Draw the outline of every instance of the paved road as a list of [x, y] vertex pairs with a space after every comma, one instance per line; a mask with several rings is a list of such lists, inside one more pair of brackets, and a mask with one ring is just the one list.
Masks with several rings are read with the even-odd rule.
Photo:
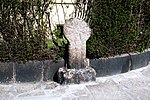
[[96, 82], [83, 83], [79, 85], [69, 85], [61, 86], [53, 82], [35, 83], [21, 83], [5, 85], [3, 84], [0, 85], [0, 100], [150, 100], [150, 65], [147, 65], [149, 66], [143, 68], [131, 71], [127, 73], [111, 76], [105, 77], [101, 77], [97, 78]]

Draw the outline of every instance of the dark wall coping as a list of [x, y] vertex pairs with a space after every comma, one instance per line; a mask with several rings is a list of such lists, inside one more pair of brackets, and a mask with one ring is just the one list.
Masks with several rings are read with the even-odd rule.
[[107, 76], [112, 75], [128, 72], [128, 71], [136, 69], [147, 66], [149, 64], [150, 58], [150, 49], [148, 49], [141, 53], [137, 52], [137, 53], [124, 54], [112, 57], [107, 58], [91, 59], [90, 60], [90, 66], [91, 66], [95, 69], [97, 73], [97, 77]]
[[26, 82], [41, 81], [41, 80], [44, 81], [53, 80], [53, 78], [59, 67], [65, 66], [64, 65], [64, 60], [59, 60], [55, 62], [51, 60], [46, 60], [44, 61], [29, 61], [25, 63], [9, 62], [0, 62], [0, 82], [4, 83], [9, 82], [14, 81], [13, 78], [15, 78], [16, 82]]

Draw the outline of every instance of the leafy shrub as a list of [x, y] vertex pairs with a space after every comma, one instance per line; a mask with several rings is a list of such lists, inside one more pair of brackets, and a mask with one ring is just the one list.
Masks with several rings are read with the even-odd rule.
[[50, 26], [49, 19], [47, 18], [49, 13], [50, 5], [52, 2], [52, 0], [1, 0], [0, 3], [1, 7], [0, 8], [0, 61], [21, 61], [51, 59], [58, 59], [60, 56], [59, 52], [60, 52], [59, 47], [61, 47], [62, 45], [62, 40], [57, 38], [58, 36], [55, 34], [57, 41], [54, 42], [58, 43], [58, 48], [53, 42], [55, 41], [47, 39], [49, 36], [53, 37], [53, 32], [51, 31]]
[[89, 15], [90, 18], [91, 16], [90, 26], [93, 30], [93, 34], [87, 42], [87, 56], [91, 58], [107, 57], [124, 53], [139, 51], [142, 51], [149, 47], [150, 41], [150, 25], [145, 21], [143, 20], [150, 20], [148, 17], [150, 13], [146, 11], [148, 10], [149, 12], [150, 6], [149, 7], [150, 3], [148, 0], [143, 1], [141, 0], [95, 0], [93, 4], [92, 11]]

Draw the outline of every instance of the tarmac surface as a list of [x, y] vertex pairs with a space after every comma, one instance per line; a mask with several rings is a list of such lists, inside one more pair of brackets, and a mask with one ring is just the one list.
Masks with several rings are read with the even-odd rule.
[[38, 82], [22, 83], [2, 84], [0, 84], [0, 100], [150, 100], [150, 63], [148, 66], [135, 70], [125, 73], [111, 76], [103, 77], [97, 77], [96, 81], [94, 82], [90, 82], [78, 84], [64, 85], [60, 85], [54, 82]]

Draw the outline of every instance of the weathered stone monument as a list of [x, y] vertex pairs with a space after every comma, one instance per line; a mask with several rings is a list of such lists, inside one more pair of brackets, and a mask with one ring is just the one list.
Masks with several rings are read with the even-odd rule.
[[90, 67], [88, 63], [89, 63], [87, 58], [86, 57], [86, 42], [89, 38], [91, 34], [91, 30], [86, 22], [80, 19], [74, 18], [71, 19], [67, 20], [65, 24], [64, 25], [64, 34], [67, 39], [68, 39], [69, 43], [69, 56], [68, 63], [69, 61], [68, 69], [64, 67], [59, 69], [59, 73], [61, 81], [61, 83], [63, 79], [66, 83], [80, 83], [80, 81], [91, 81], [96, 79], [96, 73], [94, 69]]
[[69, 43], [69, 64], [70, 68], [73, 68], [78, 69], [83, 68], [85, 67], [84, 62], [84, 61], [86, 58], [86, 42], [89, 38], [91, 34], [91, 31], [87, 23], [81, 20], [74, 18], [75, 19], [71, 19], [67, 21], [66, 22], [64, 26], [64, 33], [66, 38], [68, 39]]

